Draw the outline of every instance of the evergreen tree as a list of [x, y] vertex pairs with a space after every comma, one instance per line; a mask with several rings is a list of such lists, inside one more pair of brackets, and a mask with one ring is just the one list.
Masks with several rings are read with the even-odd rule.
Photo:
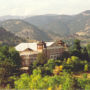
[[75, 41], [74, 39], [74, 44], [73, 45], [70, 49], [70, 52], [71, 56], [76, 56], [80, 58], [82, 57], [81, 53], [81, 49], [82, 49], [80, 44], [80, 40], [76, 39]]

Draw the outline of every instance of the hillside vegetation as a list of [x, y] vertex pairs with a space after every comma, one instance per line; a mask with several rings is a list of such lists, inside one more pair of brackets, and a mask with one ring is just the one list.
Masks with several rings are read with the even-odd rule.
[[0, 27], [0, 44], [15, 45], [18, 44], [21, 42], [24, 42], [27, 41], [16, 36], [12, 33], [8, 31], [7, 32], [4, 28]]
[[88, 11], [85, 11], [81, 13], [74, 15], [52, 15], [54, 14], [46, 15], [40, 15], [29, 17], [29, 16], [25, 18], [26, 17], [11, 16], [11, 19], [10, 16], [8, 16], [0, 18], [0, 26], [1, 26], [6, 29], [6, 30], [11, 32], [17, 36], [24, 39], [33, 40], [43, 40], [48, 41], [53, 40], [62, 39], [68, 42], [70, 41], [70, 42], [76, 38], [77, 39], [78, 39], [82, 40], [83, 44], [89, 43], [90, 41], [90, 10], [86, 10]]
[[17, 20], [13, 19], [15, 20], [11, 20], [3, 21], [1, 24], [1, 26], [5, 28], [6, 30], [11, 32], [18, 36], [19, 37], [26, 39], [35, 40], [42, 40], [40, 39], [45, 40], [50, 40], [50, 37], [43, 31], [42, 31], [35, 26], [31, 24], [29, 24], [29, 23], [22, 20]]

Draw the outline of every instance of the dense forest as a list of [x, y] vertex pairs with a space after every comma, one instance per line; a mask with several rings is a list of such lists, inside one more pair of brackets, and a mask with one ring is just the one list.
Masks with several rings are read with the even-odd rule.
[[42, 54], [38, 54], [37, 58], [30, 66], [30, 71], [26, 73], [22, 73], [20, 69], [21, 67], [21, 59], [18, 52], [16, 51], [15, 51], [14, 47], [6, 46], [0, 46], [0, 88], [11, 89], [32, 89], [30, 90], [36, 89], [40, 89], [57, 90], [75, 90], [79, 89], [88, 90], [90, 89], [90, 44], [88, 44], [85, 46], [81, 46], [80, 41], [81, 40], [74, 40], [72, 45], [68, 47], [68, 51], [63, 53], [63, 55], [59, 58], [56, 60], [51, 60], [53, 59], [47, 60], [46, 61], [46, 57]]

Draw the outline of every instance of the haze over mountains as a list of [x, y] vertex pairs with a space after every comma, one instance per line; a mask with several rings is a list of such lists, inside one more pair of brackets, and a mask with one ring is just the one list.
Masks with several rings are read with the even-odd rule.
[[33, 24], [34, 25], [35, 25], [40, 28], [40, 29], [46, 31], [44, 30], [48, 31], [51, 31], [55, 33], [57, 33], [63, 35], [63, 34], [66, 35], [64, 34], [68, 35], [69, 33], [69, 35], [75, 33], [79, 31], [83, 31], [85, 28], [86, 27], [90, 25], [90, 11], [88, 10], [86, 11], [76, 15], [70, 15], [72, 16], [68, 15], [46, 15], [36, 16], [24, 19], [26, 20], [24, 21], [26, 21]]
[[4, 28], [8, 31], [13, 33], [18, 36], [18, 37], [28, 39], [26, 38], [33, 40], [31, 39], [36, 40], [48, 40], [46, 41], [52, 40], [58, 38], [58, 39], [64, 37], [68, 37], [73, 36], [74, 38], [77, 37], [80, 39], [86, 39], [90, 40], [90, 10], [86, 10], [88, 11], [85, 11], [76, 15], [52, 15], [54, 14], [50, 15], [41, 15], [29, 17], [21, 17], [15, 16], [10, 18], [10, 15], [8, 18], [6, 15], [7, 19], [3, 19], [6, 17], [0, 18], [0, 26]]

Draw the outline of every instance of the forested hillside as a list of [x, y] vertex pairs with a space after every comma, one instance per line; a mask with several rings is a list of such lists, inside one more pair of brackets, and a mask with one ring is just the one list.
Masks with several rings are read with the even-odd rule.
[[69, 34], [70, 35], [75, 33], [78, 32], [86, 30], [90, 30], [90, 11], [88, 10], [86, 11], [85, 11], [79, 14], [75, 15], [44, 15], [29, 17], [24, 20], [26, 21], [33, 24], [34, 25], [35, 25], [42, 30], [46, 31], [50, 31], [63, 35], [68, 35]]
[[11, 19], [10, 16], [6, 16], [5, 18], [5, 16], [1, 19], [0, 20], [1, 20], [0, 25], [1, 26], [6, 29], [6, 30], [11, 32], [21, 38], [31, 40], [43, 40], [48, 41], [53, 40], [62, 39], [68, 42], [74, 40], [75, 38], [78, 39], [83, 40], [81, 41], [85, 44], [90, 42], [90, 10], [86, 10], [88, 11], [85, 11], [75, 15], [57, 15], [53, 14], [47, 15], [40, 15], [29, 17], [28, 15], [25, 19], [25, 17], [21, 17], [21, 18], [17, 16], [15, 17], [16, 16], [11, 16]]
[[42, 31], [35, 26], [31, 24], [29, 24], [29, 23], [22, 20], [17, 19], [19, 20], [14, 19], [13, 20], [9, 20], [5, 21], [2, 22], [1, 25], [3, 27], [8, 31], [12, 32], [13, 33], [19, 37], [23, 38], [24, 39], [37, 40], [42, 40], [40, 39], [45, 40], [50, 40], [51, 39], [47, 34], [46, 32]]
[[7, 32], [4, 28], [0, 27], [0, 44], [15, 45], [18, 44], [21, 42], [24, 42], [27, 41], [16, 36], [12, 33], [8, 31]]

